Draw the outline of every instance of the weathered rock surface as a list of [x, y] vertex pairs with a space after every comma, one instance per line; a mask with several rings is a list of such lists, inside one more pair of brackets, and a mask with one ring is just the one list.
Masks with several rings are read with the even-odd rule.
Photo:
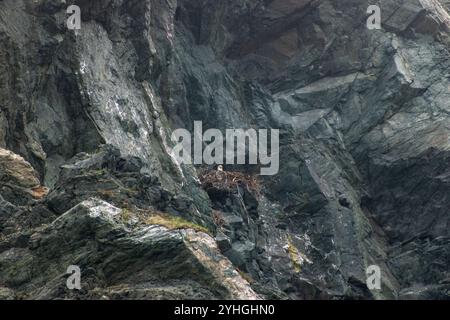
[[[1, 0], [0, 5], [0, 251], [0, 298], [173, 298], [410, 299], [450, 298], [450, 171], [450, 3], [445, 0], [381, 0], [382, 30], [366, 29], [367, 8], [371, 3], [365, 0], [244, 0], [219, 1], [215, 0], [73, 0], [82, 10], [82, 29], [75, 32], [66, 28], [68, 1], [51, 0]], [[194, 121], [202, 120], [205, 128], [280, 128], [280, 172], [272, 177], [260, 177], [258, 192], [241, 184], [232, 189], [203, 189], [194, 167], [179, 165], [170, 155], [170, 133], [177, 128], [192, 130]], [[175, 230], [144, 223], [155, 211], [190, 222]], [[65, 285], [67, 266], [78, 265], [82, 268], [82, 291], [69, 291]], [[374, 263], [382, 269], [382, 290], [367, 290], [365, 269]], [[225, 168], [253, 173], [253, 167]], [[193, 230], [197, 226], [207, 229], [211, 235]]]
[[0, 199], [3, 201], [7, 200], [15, 204], [24, 204], [34, 199], [42, 198], [47, 195], [48, 191], [45, 187], [41, 186], [38, 174], [31, 165], [20, 156], [8, 150], [2, 149], [0, 147], [0, 182], [1, 194]]
[[38, 187], [40, 183], [36, 173], [32, 166], [21, 157], [15, 154], [10, 151], [4, 149], [0, 149], [0, 166], [1, 170], [0, 175], [0, 180], [2, 183], [2, 185], [9, 183], [16, 186], [27, 188]]
[[[119, 298], [160, 299], [215, 298], [254, 299], [258, 298], [245, 280], [241, 278], [230, 262], [220, 254], [213, 239], [207, 235], [190, 230], [170, 231], [163, 227], [155, 226], [131, 226], [123, 220], [123, 211], [101, 200], [91, 199], [83, 202], [59, 217], [49, 225], [38, 230], [29, 237], [23, 248], [11, 248], [3, 251], [0, 256], [1, 261], [0, 274], [6, 285], [14, 287], [17, 295], [26, 298], [41, 299], [62, 298], [87, 298], [102, 299]], [[65, 265], [79, 265], [83, 276], [81, 290], [74, 293], [66, 287], [65, 270], [60, 268]]]

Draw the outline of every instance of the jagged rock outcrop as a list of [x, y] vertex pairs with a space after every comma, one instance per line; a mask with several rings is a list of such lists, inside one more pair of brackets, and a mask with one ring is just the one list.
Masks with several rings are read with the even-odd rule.
[[[100, 200], [90, 199], [79, 204], [47, 226], [32, 234], [29, 239], [28, 248], [13, 248], [3, 251], [0, 258], [2, 262], [0, 273], [6, 285], [15, 287], [22, 298], [46, 299], [62, 297], [74, 298], [113, 299], [125, 298], [132, 299], [185, 299], [189, 298], [206, 299], [214, 298], [231, 299], [254, 299], [259, 298], [233, 267], [231, 263], [219, 253], [214, 241], [210, 236], [190, 230], [170, 231], [163, 227], [155, 226], [132, 226], [124, 221], [124, 211]], [[66, 286], [64, 275], [61, 271], [61, 266], [67, 265], [83, 265], [87, 267], [83, 272], [82, 286], [80, 291], [71, 292]]]
[[[362, 0], [236, 0], [228, 1], [206, 0], [73, 0], [82, 12], [82, 30], [70, 31], [66, 26], [68, 0], [1, 0], [0, 5], [0, 289], [0, 298], [252, 298], [330, 299], [449, 298], [450, 283], [449, 184], [450, 120], [450, 3], [444, 0], [381, 0], [382, 30], [369, 30], [366, 25], [368, 1]], [[195, 120], [202, 121], [204, 128], [280, 128], [280, 172], [273, 177], [258, 177], [258, 191], [241, 182], [230, 188], [207, 188], [198, 180], [197, 168], [178, 164], [170, 154], [172, 130], [183, 127], [191, 131]], [[67, 266], [78, 264], [83, 271], [83, 291], [69, 291], [65, 285]], [[365, 270], [374, 263], [382, 269], [382, 290], [367, 290]], [[228, 167], [227, 171], [242, 170], [251, 176], [256, 171], [251, 166]], [[156, 226], [154, 215], [166, 217], [166, 227]]]

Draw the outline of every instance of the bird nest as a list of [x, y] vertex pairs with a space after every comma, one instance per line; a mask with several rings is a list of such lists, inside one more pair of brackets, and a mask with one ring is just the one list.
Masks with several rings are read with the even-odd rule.
[[260, 190], [260, 184], [258, 179], [256, 175], [248, 174], [240, 172], [211, 170], [202, 170], [199, 174], [199, 178], [201, 183], [203, 187], [206, 191], [213, 189], [224, 191], [236, 191], [239, 186], [248, 188], [248, 190], [259, 194]]

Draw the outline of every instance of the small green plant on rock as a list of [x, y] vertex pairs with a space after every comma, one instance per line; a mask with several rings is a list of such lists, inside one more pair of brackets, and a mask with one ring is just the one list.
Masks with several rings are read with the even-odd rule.
[[255, 281], [250, 274], [247, 273], [240, 270], [241, 269], [236, 269], [240, 276], [250, 284], [254, 283]]
[[129, 209], [125, 208], [123, 209], [122, 209], [120, 217], [123, 222], [128, 223], [131, 219], [133, 215], [133, 214]]
[[300, 254], [297, 248], [296, 248], [290, 235], [288, 237], [288, 252], [292, 263], [294, 267], [295, 272], [298, 273], [301, 271], [301, 265], [299, 261], [300, 261]]

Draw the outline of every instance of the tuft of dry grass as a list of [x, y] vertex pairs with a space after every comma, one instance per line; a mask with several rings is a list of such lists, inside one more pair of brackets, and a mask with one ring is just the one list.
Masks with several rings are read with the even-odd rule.
[[236, 270], [242, 278], [248, 282], [250, 284], [256, 283], [255, 282], [255, 281], [251, 275], [245, 272], [244, 272], [237, 268]]
[[188, 229], [192, 229], [198, 232], [203, 232], [208, 234], [212, 233], [205, 227], [186, 220], [180, 217], [161, 214], [157, 214], [147, 218], [145, 221], [146, 224], [153, 225], [159, 225], [167, 228], [171, 230]]
[[301, 265], [299, 261], [300, 259], [300, 254], [298, 250], [295, 246], [293, 242], [291, 237], [289, 235], [288, 240], [288, 252], [292, 263], [294, 267], [295, 272], [298, 273], [301, 271]]
[[121, 221], [125, 223], [130, 222], [133, 218], [137, 219], [138, 224], [151, 225], [157, 225], [165, 227], [170, 230], [190, 229], [208, 234], [212, 236], [212, 232], [207, 228], [203, 226], [187, 220], [181, 217], [177, 216], [172, 216], [162, 212], [148, 209], [144, 210], [135, 207], [133, 208], [126, 206], [127, 207], [122, 207], [122, 211], [120, 217]]

